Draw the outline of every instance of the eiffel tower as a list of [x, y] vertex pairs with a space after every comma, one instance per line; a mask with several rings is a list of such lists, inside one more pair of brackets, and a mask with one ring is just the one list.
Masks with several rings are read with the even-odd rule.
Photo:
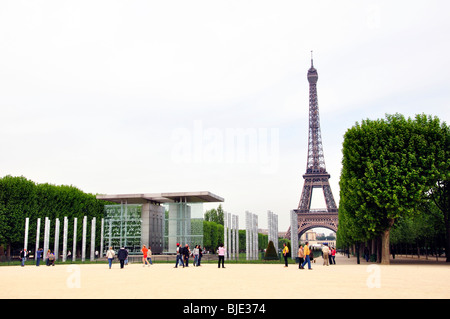
[[[338, 216], [338, 210], [331, 189], [329, 182], [330, 175], [326, 169], [321, 136], [317, 90], [318, 73], [313, 64], [312, 51], [311, 53], [311, 68], [308, 70], [307, 77], [309, 84], [309, 122], [308, 151], [306, 172], [303, 176], [304, 182], [302, 193], [298, 206], [294, 211], [297, 215], [298, 227], [297, 234], [299, 236], [306, 231], [312, 228], [319, 227], [324, 227], [337, 232]], [[325, 199], [326, 209], [311, 210], [311, 205], [312, 191], [316, 188], [321, 188]], [[286, 234], [286, 238], [290, 238], [290, 228]]]

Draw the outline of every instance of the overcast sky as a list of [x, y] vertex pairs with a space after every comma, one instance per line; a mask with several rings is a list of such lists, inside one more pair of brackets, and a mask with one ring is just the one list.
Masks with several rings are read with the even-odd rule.
[[[224, 198], [224, 210], [240, 216], [240, 227], [245, 228], [245, 210], [259, 214], [259, 227], [267, 227], [267, 209], [278, 215], [280, 232], [289, 228], [289, 212], [298, 206], [306, 167], [308, 126], [308, 84], [306, 76], [312, 49], [319, 80], [317, 85], [322, 137], [326, 164], [334, 197], [338, 204], [343, 134], [361, 119], [375, 119], [398, 112], [408, 117], [420, 113], [434, 115], [449, 123], [450, 44], [448, 40], [450, 3], [446, 1], [235, 1], [113, 1], [4, 1], [0, 3], [0, 175], [24, 176], [38, 183], [73, 185], [88, 193], [115, 194], [190, 191], [209, 191]], [[312, 195], [324, 201], [316, 189]]]

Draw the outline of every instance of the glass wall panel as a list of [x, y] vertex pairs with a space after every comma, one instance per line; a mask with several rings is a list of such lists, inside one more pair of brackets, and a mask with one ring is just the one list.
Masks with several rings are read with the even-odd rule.
[[203, 204], [196, 204], [181, 202], [179, 203], [172, 203], [164, 205], [166, 208], [164, 232], [164, 252], [169, 253], [176, 253], [176, 244], [179, 243], [184, 247], [187, 243], [192, 250], [195, 245], [203, 245]]
[[122, 204], [118, 205], [105, 205], [104, 239], [104, 246], [106, 251], [110, 247], [117, 251], [120, 247], [124, 247], [128, 250], [130, 254], [140, 254], [142, 246], [141, 240], [142, 224], [141, 215], [142, 205], [134, 204]]

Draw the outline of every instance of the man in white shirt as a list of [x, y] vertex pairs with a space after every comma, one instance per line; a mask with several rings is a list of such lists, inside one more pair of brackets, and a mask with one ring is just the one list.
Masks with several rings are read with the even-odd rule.
[[324, 261], [323, 264], [323, 265], [327, 265], [328, 267], [329, 263], [329, 259], [328, 256], [330, 251], [328, 246], [327, 244], [323, 244], [322, 250], [323, 256], [322, 256]]

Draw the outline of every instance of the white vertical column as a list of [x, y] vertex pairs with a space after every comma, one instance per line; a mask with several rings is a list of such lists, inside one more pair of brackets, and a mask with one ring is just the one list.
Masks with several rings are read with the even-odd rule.
[[255, 231], [256, 215], [250, 212], [248, 212], [247, 219], [247, 225], [248, 241], [247, 246], [248, 256], [248, 260], [254, 260], [255, 258]]
[[291, 237], [291, 250], [292, 250], [291, 254], [291, 258], [294, 259], [298, 255], [293, 253], [298, 250], [298, 224], [297, 215], [295, 211], [291, 209], [290, 216], [290, 221], [291, 233], [290, 231]]
[[84, 216], [83, 219], [82, 240], [82, 262], [86, 261], [85, 260], [86, 250], [86, 242], [87, 224], [87, 216]]
[[91, 223], [91, 244], [90, 246], [91, 250], [90, 256], [90, 260], [93, 261], [95, 260], [95, 241], [96, 223], [96, 219], [97, 218], [93, 217]]
[[258, 216], [255, 214], [253, 214], [253, 237], [254, 241], [253, 248], [254, 254], [253, 252], [254, 258], [255, 260], [259, 259], [258, 256]]
[[249, 212], [247, 210], [245, 213], [246, 221], [245, 219], [246, 227], [246, 260], [250, 260], [251, 258], [250, 254], [251, 250], [251, 239], [250, 241], [251, 235], [251, 229], [250, 224], [251, 226], [251, 216]]
[[99, 258], [101, 258], [103, 257], [104, 241], [104, 218], [102, 218], [101, 221], [101, 228], [100, 243], [100, 247]]
[[228, 251], [228, 247], [227, 243], [228, 243], [227, 239], [228, 231], [228, 216], [227, 218], [228, 213], [226, 212], [224, 212], [224, 242], [223, 242], [226, 254], [225, 252], [225, 254], [224, 259], [227, 260]]
[[66, 216], [65, 215], [63, 222], [63, 251], [62, 256], [63, 254], [62, 261], [65, 262], [66, 262], [67, 256], [67, 246], [68, 228], [68, 220]]
[[48, 217], [45, 217], [44, 228], [44, 250], [43, 255], [44, 253], [44, 261], [48, 260], [47, 259], [47, 252], [49, 248], [49, 235], [50, 221]]
[[73, 244], [72, 257], [72, 261], [75, 262], [76, 258], [76, 252], [77, 234], [77, 219], [75, 216], [74, 220], [74, 224], [73, 239]]
[[232, 246], [233, 248], [232, 259], [236, 260], [236, 215], [232, 215]]
[[236, 260], [239, 260], [239, 216], [236, 215], [236, 233], [236, 240], [235, 238], [236, 246]]
[[274, 213], [274, 240], [274, 245], [277, 252], [278, 255], [279, 240], [278, 239], [278, 215], [275, 215]]
[[227, 221], [228, 229], [228, 246], [226, 252], [228, 259], [231, 259], [232, 257], [232, 246], [231, 239], [232, 241], [231, 229], [232, 225], [231, 218], [231, 213], [229, 213], [227, 214], [228, 222]]
[[54, 250], [55, 260], [58, 260], [59, 252], [59, 246], [60, 228], [60, 223], [59, 218], [56, 218], [55, 221], [55, 225], [54, 242]]
[[230, 254], [229, 259], [233, 260], [234, 258], [234, 215], [230, 214], [229, 216], [230, 220], [229, 231], [230, 237], [229, 235], [230, 250]]
[[25, 230], [24, 243], [24, 247], [22, 247], [28, 250], [28, 241], [29, 225], [29, 218], [27, 218], [29, 217], [25, 218]]
[[36, 235], [36, 243], [35, 252], [35, 256], [37, 256], [36, 253], [37, 253], [39, 248], [40, 232], [40, 225], [41, 219], [39, 218], [37, 218]]

